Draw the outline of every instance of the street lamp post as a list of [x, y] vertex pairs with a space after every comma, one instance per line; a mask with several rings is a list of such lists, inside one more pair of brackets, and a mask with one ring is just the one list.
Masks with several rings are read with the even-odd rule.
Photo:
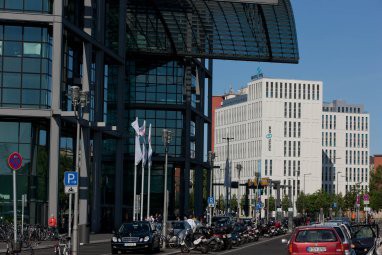
[[303, 215], [305, 215], [305, 199], [306, 195], [305, 184], [305, 177], [309, 175], [311, 175], [311, 173], [306, 173], [302, 176], [304, 176], [304, 192], [303, 207]]
[[[164, 178], [164, 202], [163, 215], [163, 219], [162, 236], [166, 236], [167, 229], [166, 228], [167, 224], [168, 210], [168, 201], [167, 195], [168, 197], [167, 184], [167, 180], [168, 154], [168, 146], [171, 140], [171, 131], [167, 129], [163, 129], [163, 137], [162, 135], [164, 145], [165, 147], [165, 159]], [[164, 238], [163, 243], [163, 248], [167, 247], [166, 246], [166, 241]]]
[[241, 204], [240, 206], [241, 201], [241, 197], [240, 182], [240, 174], [242, 169], [242, 165], [241, 164], [237, 164], [236, 169], [237, 167], [238, 173], [238, 202], [239, 214], [239, 218], [241, 215]]
[[226, 214], [228, 214], [230, 206], [229, 205], [229, 191], [230, 183], [226, 183], [231, 181], [229, 177], [230, 175], [230, 171], [229, 154], [229, 144], [230, 140], [232, 140], [235, 138], [228, 137], [224, 137], [221, 139], [226, 140], [227, 140], [227, 160], [226, 165], [225, 172], [226, 170], [225, 175], [229, 178], [225, 179], [226, 191]]
[[[339, 192], [338, 181], [338, 174], [342, 173], [343, 172], [339, 171], [337, 172], [336, 173], [336, 196], [337, 208], [338, 206], [338, 197], [339, 193], [338, 190]], [[341, 211], [341, 208], [340, 209]], [[336, 213], [337, 215], [337, 212]]]
[[[76, 160], [75, 169], [79, 176], [80, 174], [80, 164], [79, 160], [80, 156], [80, 127], [81, 129], [80, 122], [81, 117], [82, 119], [83, 109], [89, 104], [88, 95], [89, 91], [83, 91], [77, 86], [72, 86], [69, 90], [69, 94], [68, 94], [72, 101], [74, 113], [75, 113], [77, 125], [76, 134]], [[72, 254], [77, 255], [79, 247], [78, 236], [78, 221], [79, 209], [78, 211], [79, 203], [79, 188], [74, 195], [74, 210], [73, 231]]]

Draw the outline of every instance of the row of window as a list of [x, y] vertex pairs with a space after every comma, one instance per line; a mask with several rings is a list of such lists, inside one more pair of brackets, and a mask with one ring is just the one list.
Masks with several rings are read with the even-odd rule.
[[299, 177], [301, 172], [300, 173], [301, 168], [301, 164], [299, 160], [284, 160], [283, 164], [284, 168], [284, 176], [295, 176]]
[[334, 132], [322, 132], [322, 146], [331, 147], [336, 147], [336, 133]]
[[262, 121], [255, 121], [250, 123], [238, 125], [231, 127], [216, 129], [215, 136], [215, 144], [219, 144], [227, 142], [222, 138], [228, 137], [232, 137], [237, 141], [245, 140], [249, 138], [256, 138], [261, 137], [262, 133], [261, 129], [262, 125]]
[[0, 3], [0, 10], [9, 10], [14, 11], [12, 10], [28, 12], [47, 13], [52, 13], [53, 5], [53, 0], [1, 0]]
[[[248, 161], [237, 162], [233, 164], [232, 163], [231, 176], [232, 180], [238, 179], [238, 175], [237, 166], [238, 164], [242, 165], [242, 169], [240, 174], [240, 178], [241, 180], [251, 178], [253, 178], [258, 171], [259, 163], [258, 165], [259, 160], [250, 160]], [[215, 164], [221, 168], [217, 170], [216, 168], [214, 172], [215, 178], [219, 179], [220, 182], [224, 182], [224, 172], [226, 171], [219, 170], [222, 169], [225, 169], [225, 164], [226, 164], [225, 159], [221, 161], [225, 163], [218, 164], [219, 163]]]
[[320, 86], [317, 84], [305, 84], [297, 83], [299, 84], [294, 83], [272, 82], [266, 82], [266, 98], [283, 98], [287, 99], [320, 100]]
[[[295, 103], [289, 102], [284, 102], [284, 118], [301, 118], [301, 103], [299, 103], [293, 102]], [[292, 113], [293, 111], [293, 115]]]
[[346, 188], [346, 192], [354, 191], [358, 191], [359, 188], [361, 191], [361, 193], [365, 192], [369, 192], [369, 188], [368, 185], [359, 185], [361, 186], [355, 185], [346, 185], [345, 188]]
[[[295, 196], [300, 193], [301, 186], [300, 181], [301, 180], [297, 180], [297, 188], [296, 185], [296, 180], [292, 180], [294, 181], [288, 179], [288, 184], [289, 188], [287, 188], [283, 189], [283, 196], [287, 196], [288, 195], [290, 190], [292, 191], [292, 195]], [[285, 179], [284, 182], [284, 186], [288, 185], [287, 184], [287, 182]], [[297, 190], [297, 194], [296, 193]]]
[[234, 123], [241, 122], [254, 119], [255, 118], [261, 118], [262, 104], [262, 102], [253, 102], [255, 103], [245, 104], [238, 106], [228, 108], [224, 107], [217, 109], [215, 118], [217, 126], [226, 125]]
[[345, 155], [345, 163], [348, 165], [368, 165], [368, 151], [356, 151], [346, 150]]
[[[300, 138], [301, 136], [301, 122], [284, 121], [284, 137], [289, 137], [289, 138], [293, 137], [296, 138]], [[293, 131], [292, 133], [292, 129], [293, 127]]]
[[336, 115], [322, 115], [322, 129], [336, 129]]
[[345, 126], [346, 130], [351, 130], [364, 131], [368, 131], [368, 117], [363, 117], [357, 116], [359, 117], [353, 116], [346, 116], [346, 122]]
[[267, 160], [266, 158], [265, 162], [264, 171], [265, 176], [268, 176], [268, 172], [270, 177], [271, 175], [272, 177], [273, 171], [273, 160]]
[[258, 99], [262, 98], [262, 82], [257, 82], [257, 83], [249, 85], [248, 87], [249, 91], [248, 95], [249, 99], [249, 101], [256, 99]]
[[346, 147], [355, 148], [355, 147], [362, 148], [368, 148], [368, 134], [359, 134], [346, 133], [345, 138], [345, 143]]
[[300, 157], [301, 155], [301, 142], [299, 141], [284, 141], [284, 157]]
[[[346, 177], [346, 182], [368, 182], [368, 169], [366, 168], [346, 168], [346, 172], [345, 179]], [[361, 179], [360, 176], [360, 172], [361, 174]]]
[[332, 107], [324, 106], [323, 109], [324, 112], [334, 112], [351, 113], [361, 113], [361, 108], [359, 107], [353, 107], [349, 106], [343, 107], [345, 106]]
[[337, 159], [336, 156], [336, 150], [326, 149], [324, 150], [322, 150], [322, 163], [325, 164], [335, 164]]

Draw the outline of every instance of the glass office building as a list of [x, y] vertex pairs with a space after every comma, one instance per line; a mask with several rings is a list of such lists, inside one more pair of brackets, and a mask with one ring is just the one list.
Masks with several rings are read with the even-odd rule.
[[[0, 5], [0, 214], [4, 217], [12, 217], [12, 175], [6, 160], [10, 152], [19, 151], [23, 157], [23, 166], [17, 173], [17, 197], [20, 202], [22, 194], [27, 194], [26, 221], [35, 224], [46, 224], [50, 215], [56, 216], [61, 223], [68, 213], [68, 197], [64, 193], [63, 172], [75, 169], [76, 152], [80, 154], [80, 210], [79, 223], [82, 230], [90, 228], [94, 231], [108, 231], [132, 216], [134, 164], [134, 135], [130, 123], [138, 116], [141, 126], [144, 118], [152, 127], [153, 165], [151, 175], [151, 213], [161, 213], [163, 207], [164, 151], [162, 131], [165, 127], [173, 132], [169, 148], [169, 215], [202, 214], [205, 208], [209, 175], [207, 154], [211, 147], [211, 118], [213, 59], [222, 59], [298, 63], [298, 49], [292, 8], [289, 0], [263, 1], [176, 0], [2, 0]], [[84, 115], [78, 120], [69, 91], [72, 86], [79, 86], [82, 91], [89, 91], [88, 103], [84, 108]], [[76, 144], [77, 120], [80, 124], [80, 142]]]

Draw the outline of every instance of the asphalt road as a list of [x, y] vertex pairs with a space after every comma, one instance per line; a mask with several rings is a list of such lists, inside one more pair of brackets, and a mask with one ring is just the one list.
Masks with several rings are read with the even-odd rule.
[[[252, 254], [261, 255], [286, 255], [286, 245], [281, 244], [281, 239], [287, 236], [281, 236], [273, 238], [263, 238], [256, 242], [240, 246], [227, 251], [223, 251], [216, 253], [208, 253], [211, 254], [228, 255], [232, 254], [239, 255], [254, 255]], [[84, 255], [111, 255], [110, 247], [110, 243], [99, 243], [97, 244], [92, 244], [80, 247], [80, 251], [79, 254]], [[33, 254], [40, 255], [53, 255], [53, 248], [49, 248], [47, 249], [43, 249], [35, 250]], [[170, 249], [157, 254], [159, 255], [174, 254], [177, 250]], [[145, 254], [145, 252], [137, 253], [130, 252], [127, 254]], [[21, 255], [32, 254], [27, 252], [23, 252]], [[190, 254], [202, 254], [199, 252], [193, 252]]]

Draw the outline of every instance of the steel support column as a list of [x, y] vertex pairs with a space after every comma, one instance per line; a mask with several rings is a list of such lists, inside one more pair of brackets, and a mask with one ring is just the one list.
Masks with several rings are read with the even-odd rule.
[[[60, 134], [60, 116], [55, 115], [50, 118], [49, 157], [49, 190], [48, 213], [49, 217], [52, 215], [57, 218], [58, 208], [58, 188], [59, 156]], [[51, 107], [53, 112], [60, 110], [60, 96], [61, 98], [60, 89], [61, 80], [62, 62], [62, 34], [63, 28], [62, 23], [63, 5], [62, 0], [56, 0], [54, 3], [54, 15], [59, 18], [53, 23], [53, 50], [52, 73], [52, 103]], [[47, 222], [43, 223], [47, 225]]]
[[[118, 228], [122, 222], [122, 215], [123, 193], [123, 170], [124, 162], [123, 158], [124, 154], [124, 142], [123, 138], [119, 138], [117, 141], [116, 157], [115, 188], [115, 208], [114, 227]], [[125, 125], [124, 111], [125, 93], [125, 65], [120, 65], [118, 71], [117, 103], [117, 117], [118, 121], [117, 125], [119, 132], [123, 132]], [[121, 58], [125, 60], [125, 52], [126, 44], [125, 40], [126, 22], [119, 22], [119, 44], [118, 53]], [[120, 0], [119, 17], [119, 21], [125, 21], [126, 11], [126, 0]]]

